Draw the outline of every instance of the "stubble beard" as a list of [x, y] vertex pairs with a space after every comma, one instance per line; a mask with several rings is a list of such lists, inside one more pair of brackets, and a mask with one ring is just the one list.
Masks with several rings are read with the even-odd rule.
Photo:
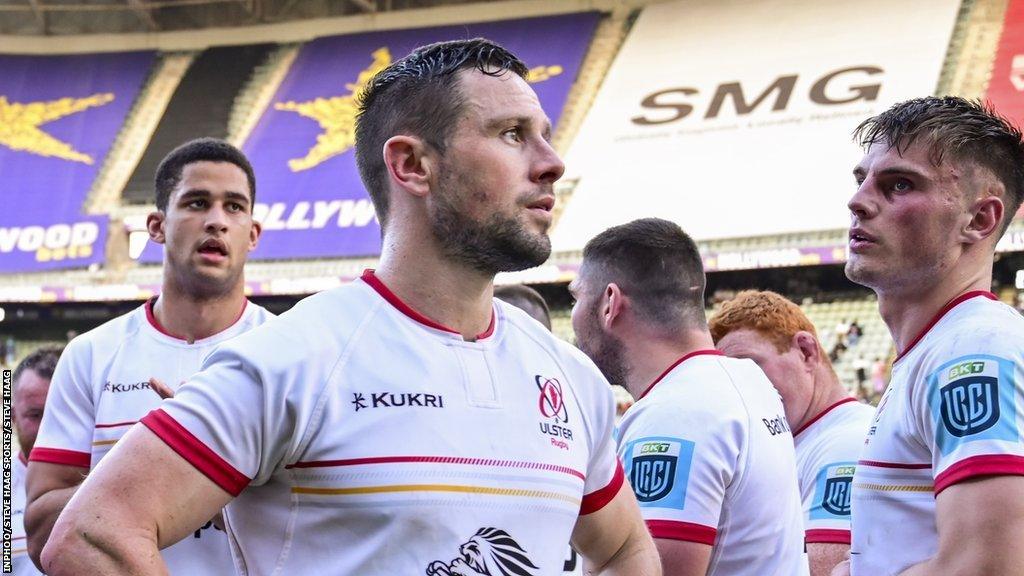
[[586, 340], [589, 345], [585, 346], [579, 346], [584, 353], [588, 355], [611, 385], [626, 387], [627, 375], [627, 369], [624, 358], [623, 347], [621, 340], [609, 335], [602, 334], [596, 325], [592, 325], [587, 330], [590, 334], [577, 336], [577, 340], [582, 344], [582, 340]]
[[488, 275], [492, 276], [500, 272], [520, 271], [538, 266], [547, 260], [551, 252], [551, 241], [545, 232], [531, 234], [521, 222], [510, 216], [494, 213], [482, 221], [474, 221], [452, 201], [454, 187], [461, 184], [456, 177], [446, 179], [439, 187], [439, 192], [434, 195], [435, 201], [430, 220], [431, 229], [444, 255], [451, 260]]

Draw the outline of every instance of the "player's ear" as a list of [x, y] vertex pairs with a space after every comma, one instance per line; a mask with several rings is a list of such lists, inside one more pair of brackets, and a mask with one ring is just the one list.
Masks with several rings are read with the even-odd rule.
[[429, 193], [431, 180], [436, 170], [436, 162], [431, 148], [419, 138], [406, 135], [398, 135], [390, 138], [383, 144], [383, 156], [390, 178], [399, 188], [419, 197], [426, 197]]
[[611, 329], [616, 320], [620, 318], [625, 306], [625, 297], [618, 285], [614, 283], [610, 283], [606, 287], [603, 292], [599, 308], [601, 316], [602, 326], [606, 331]]
[[150, 239], [159, 244], [165, 244], [165, 236], [164, 225], [166, 218], [165, 212], [158, 210], [150, 213], [147, 216], [146, 224]]
[[799, 351], [802, 365], [807, 369], [812, 369], [820, 362], [822, 349], [814, 335], [806, 331], [798, 331], [792, 338], [792, 345]]
[[262, 231], [262, 226], [260, 222], [255, 220], [252, 220], [250, 232], [249, 237], [249, 251], [255, 250], [257, 248], [259, 239]]
[[1001, 197], [996, 194], [990, 194], [974, 201], [971, 211], [971, 219], [961, 232], [962, 242], [969, 244], [973, 244], [981, 241], [999, 232], [1002, 224], [1005, 208]]

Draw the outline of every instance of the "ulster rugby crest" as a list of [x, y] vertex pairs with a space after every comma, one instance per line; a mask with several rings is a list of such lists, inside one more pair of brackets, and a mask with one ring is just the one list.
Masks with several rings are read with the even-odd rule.
[[460, 556], [447, 563], [440, 561], [434, 561], [426, 569], [426, 576], [537, 576], [539, 568], [530, 561], [525, 550], [505, 531], [497, 528], [481, 528], [469, 541], [459, 547]]
[[953, 381], [941, 389], [941, 418], [948, 433], [959, 438], [982, 432], [992, 427], [999, 421], [1000, 413], [997, 378], [988, 376], [971, 376]]

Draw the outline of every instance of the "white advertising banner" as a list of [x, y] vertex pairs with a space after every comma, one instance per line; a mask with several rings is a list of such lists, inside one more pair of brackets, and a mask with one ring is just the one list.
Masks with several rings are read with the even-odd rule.
[[958, 0], [688, 0], [645, 7], [611, 68], [566, 158], [567, 178], [579, 181], [552, 236], [555, 251], [577, 250], [603, 229], [641, 217], [656, 216], [674, 220], [696, 239], [756, 236], [847, 227], [849, 219], [846, 203], [856, 189], [851, 171], [863, 154], [850, 135], [862, 120], [900, 101], [934, 93], [959, 7]]

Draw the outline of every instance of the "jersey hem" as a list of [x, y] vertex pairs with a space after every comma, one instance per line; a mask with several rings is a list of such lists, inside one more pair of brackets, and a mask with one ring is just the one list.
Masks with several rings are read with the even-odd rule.
[[717, 529], [709, 526], [688, 522], [665, 520], [645, 520], [648, 530], [652, 537], [666, 539], [700, 543], [713, 546], [717, 535]]
[[89, 453], [63, 449], [52, 448], [36, 447], [31, 452], [28, 461], [41, 462], [79, 467], [89, 469], [91, 464], [91, 454]]
[[145, 416], [140, 422], [148, 428], [178, 454], [217, 485], [236, 498], [249, 483], [250, 479], [237, 470], [207, 446], [162, 409], [155, 409]]
[[851, 545], [851, 531], [838, 529], [810, 529], [805, 531], [805, 544], [816, 543], [830, 543]]
[[954, 464], [935, 477], [934, 492], [936, 496], [946, 488], [968, 479], [981, 476], [1020, 475], [1024, 475], [1024, 457], [1012, 455], [981, 455], [967, 458]]
[[605, 487], [584, 496], [582, 500], [579, 515], [587, 515], [598, 511], [607, 505], [617, 494], [621, 488], [624, 482], [624, 471], [620, 463], [617, 461], [615, 472], [610, 482]]

